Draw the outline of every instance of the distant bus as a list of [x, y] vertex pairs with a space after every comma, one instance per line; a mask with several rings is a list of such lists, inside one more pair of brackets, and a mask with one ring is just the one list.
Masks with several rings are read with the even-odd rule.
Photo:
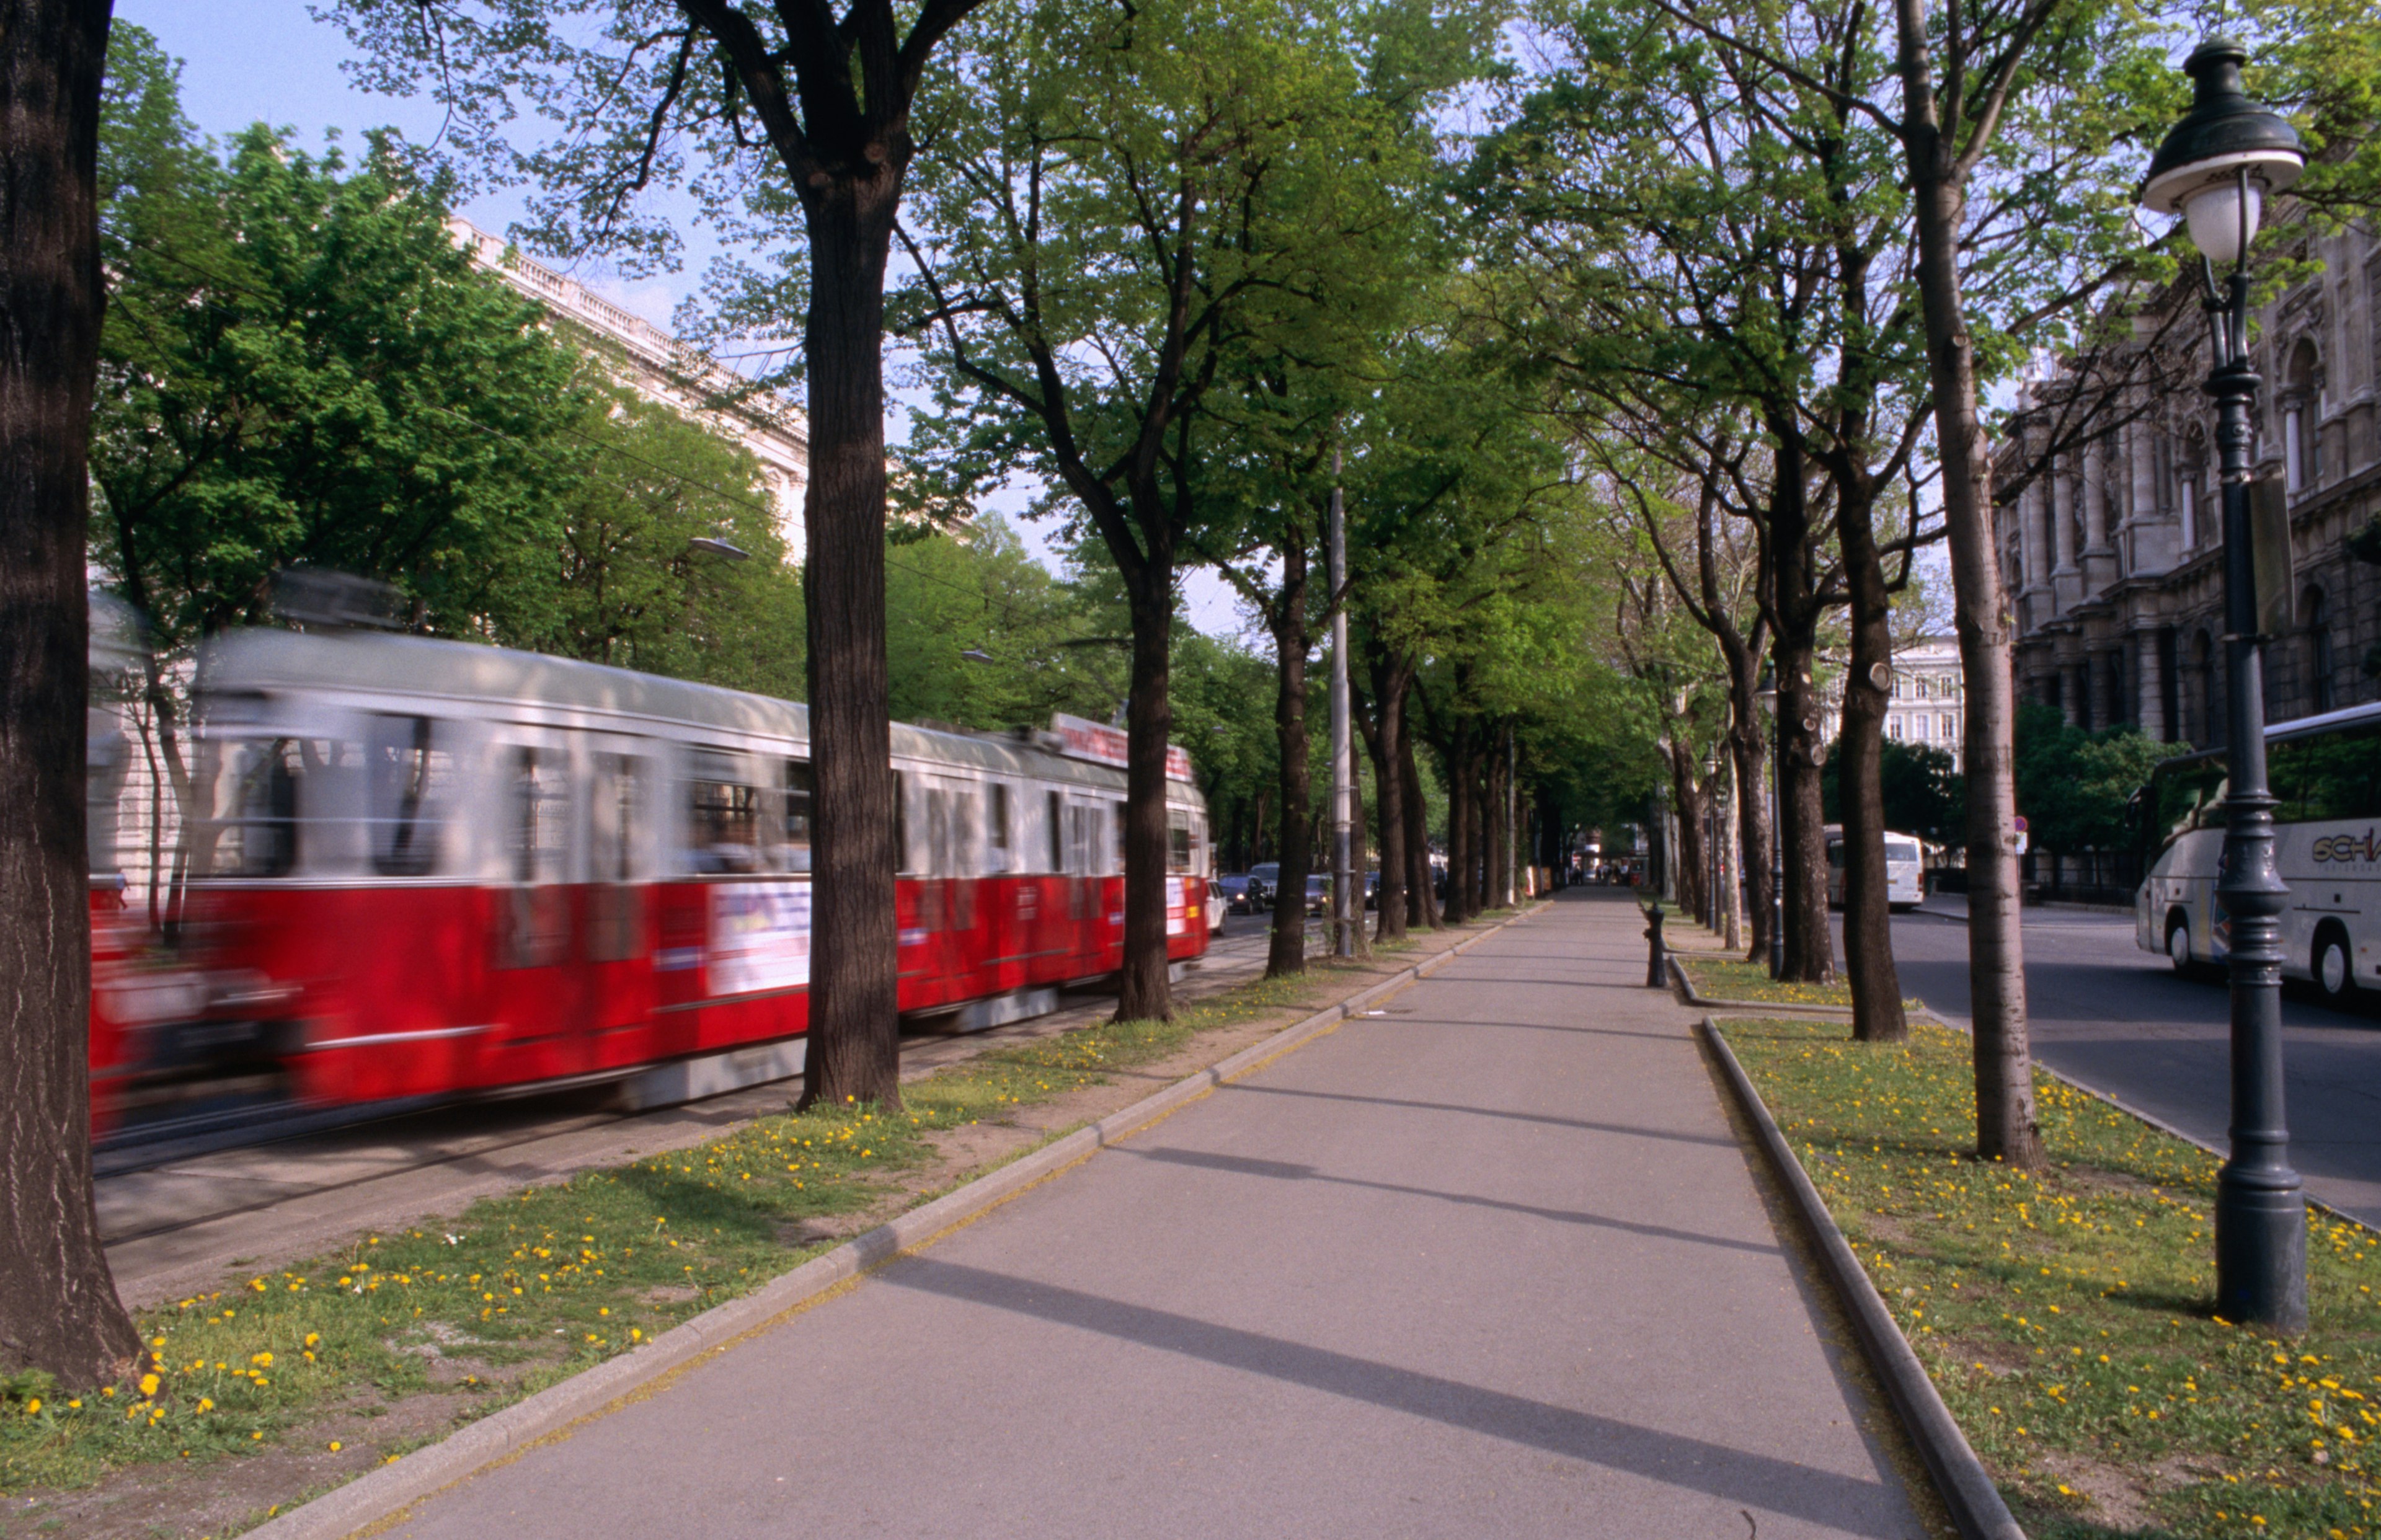
[[[2361, 986], [2381, 987], [2381, 704], [2367, 704], [2268, 727], [2268, 776], [2275, 797], [2277, 866], [2290, 893], [2281, 921], [2284, 976], [2312, 980], [2328, 1002], [2345, 1005]], [[2228, 766], [2225, 750], [2172, 758], [2158, 765], [2136, 805], [2146, 875], [2136, 896], [2137, 941], [2144, 950], [2164, 951], [2180, 972], [2222, 961], [2228, 956], [2229, 923], [2215, 891], [2227, 815]]]
[[[1916, 837], [1886, 830], [1884, 838], [1889, 909], [1896, 911], [1916, 909], [1923, 900], [1922, 845]], [[1830, 825], [1825, 827], [1828, 901], [1831, 908], [1841, 908], [1845, 901], [1847, 854], [1844, 836], [1840, 825]]]

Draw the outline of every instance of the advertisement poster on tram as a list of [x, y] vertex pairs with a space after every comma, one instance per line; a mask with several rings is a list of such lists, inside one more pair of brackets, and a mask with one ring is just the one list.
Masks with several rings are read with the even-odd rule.
[[714, 884], [708, 983], [713, 995], [727, 996], [805, 986], [810, 977], [812, 884], [800, 881]]

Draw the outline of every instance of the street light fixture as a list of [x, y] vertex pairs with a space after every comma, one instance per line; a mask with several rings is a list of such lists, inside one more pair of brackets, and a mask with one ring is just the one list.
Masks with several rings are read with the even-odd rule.
[[[2214, 363], [2204, 387], [2216, 405], [2222, 493], [2228, 736], [2228, 821], [2216, 894], [2230, 932], [2231, 1154], [2219, 1174], [2215, 1213], [2217, 1312], [2226, 1320], [2296, 1333], [2308, 1325], [2305, 1204], [2301, 1179], [2288, 1161], [2280, 1025], [2280, 916], [2288, 898], [2274, 858], [2273, 798], [2266, 776], [2260, 634], [2251, 523], [2253, 418], [2260, 383], [2247, 352], [2248, 257], [2266, 199], [2295, 182], [2305, 164], [2298, 136], [2284, 119], [2245, 96], [2240, 80], [2246, 49], [2218, 35], [2203, 42], [2183, 66], [2196, 86], [2192, 108], [2167, 135], [2149, 166], [2141, 202], [2155, 213], [2181, 214], [2203, 260], [2204, 307], [2209, 318]], [[2230, 269], [2218, 288], [2216, 268]]]
[[992, 664], [996, 662], [994, 656], [981, 647], [971, 647], [962, 651], [959, 655], [962, 660], [984, 664]]
[[1770, 721], [1772, 775], [1769, 785], [1773, 886], [1768, 944], [1770, 977], [1774, 980], [1783, 977], [1783, 851], [1778, 819], [1782, 766], [1777, 719], [1778, 699], [1774, 666], [1765, 662], [1755, 692], [1755, 699]]
[[708, 536], [697, 536], [689, 538], [688, 544], [690, 550], [717, 556], [732, 561], [749, 560], [750, 554], [723, 538]]

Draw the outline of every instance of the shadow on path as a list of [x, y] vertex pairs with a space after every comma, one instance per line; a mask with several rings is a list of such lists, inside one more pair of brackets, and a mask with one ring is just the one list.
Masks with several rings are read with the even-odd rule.
[[1117, 1145], [1118, 1152], [1144, 1159], [1275, 1179], [1321, 1181], [1508, 1212], [1560, 1222], [1612, 1228], [1649, 1237], [1771, 1255], [1777, 1254], [1778, 1247], [1613, 1218], [1583, 1212], [1558, 1210], [1475, 1195], [1449, 1192], [1322, 1173], [1312, 1166], [1164, 1147], [1140, 1147]]
[[1894, 1509], [1895, 1493], [1882, 1484], [1465, 1384], [1297, 1342], [928, 1256], [910, 1258], [879, 1275], [883, 1283], [1047, 1321], [1362, 1402], [1859, 1534], [1887, 1537], [1899, 1531], [1876, 1527]]
[[1740, 1147], [1736, 1140], [1605, 1123], [1545, 1115], [1446, 1104], [1251, 1083], [1238, 1081], [1221, 1088], [1224, 1095], [1250, 1094], [1278, 1095], [1462, 1114], [1638, 1137], [1703, 1144], [1733, 1150]]

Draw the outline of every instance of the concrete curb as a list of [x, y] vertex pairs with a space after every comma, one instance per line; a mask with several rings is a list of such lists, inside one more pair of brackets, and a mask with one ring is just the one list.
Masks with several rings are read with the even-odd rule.
[[1754, 1125], [1763, 1146], [1813, 1240], [1868, 1361], [1924, 1461], [1965, 1540], [2027, 1540], [2021, 1530], [1861, 1265], [1826, 1206], [1712, 1018], [1706, 1017], [1700, 1024], [1743, 1112]]
[[910, 1251], [919, 1250], [1014, 1196], [1335, 1028], [1375, 1001], [1428, 975], [1488, 937], [1543, 911], [1550, 900], [1539, 900], [1501, 922], [1142, 1100], [903, 1214], [740, 1297], [700, 1314], [632, 1351], [567, 1379], [247, 1532], [253, 1540], [339, 1540], [394, 1518], [411, 1505], [603, 1412], [680, 1372], [791, 1317]]
[[1678, 957], [1666, 951], [1666, 959], [1687, 1004], [1733, 1012], [1781, 1012], [1797, 1016], [1815, 1016], [1850, 1021], [1854, 1014], [1851, 1007], [1760, 1001], [1709, 997], [1699, 996]]

